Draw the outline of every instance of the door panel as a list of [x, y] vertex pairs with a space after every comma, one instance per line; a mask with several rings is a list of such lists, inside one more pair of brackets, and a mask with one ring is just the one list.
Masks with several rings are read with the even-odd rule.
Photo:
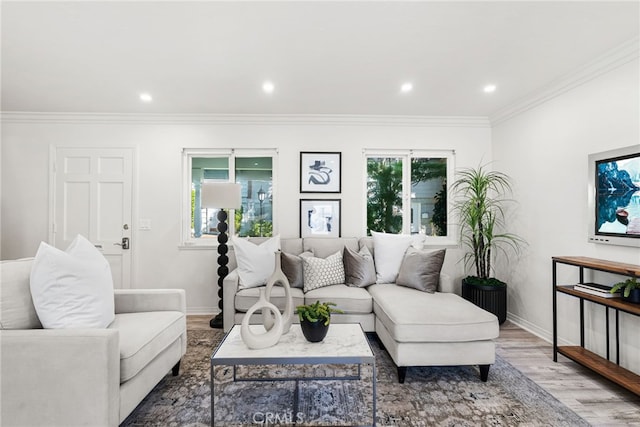
[[53, 245], [64, 250], [78, 234], [82, 234], [98, 247], [110, 264], [115, 288], [130, 288], [132, 249], [123, 249], [121, 244], [124, 237], [131, 239], [132, 203], [133, 149], [79, 148], [57, 148], [54, 171], [54, 222]]

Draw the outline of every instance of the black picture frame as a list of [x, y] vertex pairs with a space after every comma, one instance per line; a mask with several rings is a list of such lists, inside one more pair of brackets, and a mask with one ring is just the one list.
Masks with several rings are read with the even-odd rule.
[[335, 237], [341, 237], [341, 199], [300, 199], [300, 208], [299, 212], [300, 224], [300, 237], [324, 237], [328, 238]]
[[341, 152], [300, 152], [300, 193], [341, 193]]

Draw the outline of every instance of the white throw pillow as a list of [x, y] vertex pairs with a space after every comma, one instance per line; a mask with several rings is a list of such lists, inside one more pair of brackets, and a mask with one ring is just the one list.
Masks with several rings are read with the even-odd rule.
[[310, 256], [302, 257], [304, 281], [303, 286], [303, 290], [305, 293], [311, 290], [320, 288], [326, 286], [345, 283], [345, 273], [341, 250], [324, 259]]
[[231, 240], [234, 247], [238, 269], [239, 281], [239, 288], [243, 289], [257, 287], [265, 284], [275, 269], [275, 253], [280, 250], [280, 237], [277, 235], [257, 245], [246, 239], [232, 236]]
[[406, 251], [411, 246], [417, 249], [422, 249], [425, 236], [421, 234], [412, 235], [392, 234], [376, 232], [372, 231], [374, 247], [374, 257], [377, 279], [377, 283], [394, 283], [396, 279]]
[[79, 234], [65, 252], [42, 242], [37, 252], [30, 275], [30, 287], [34, 305], [40, 321], [44, 328], [55, 329], [84, 328], [105, 328], [115, 319], [113, 282], [109, 263], [95, 246]]

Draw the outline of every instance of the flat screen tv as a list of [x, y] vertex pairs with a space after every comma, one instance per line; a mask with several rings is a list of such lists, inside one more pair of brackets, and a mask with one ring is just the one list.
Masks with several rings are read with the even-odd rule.
[[640, 247], [640, 145], [637, 145], [589, 155], [589, 242], [596, 243]]

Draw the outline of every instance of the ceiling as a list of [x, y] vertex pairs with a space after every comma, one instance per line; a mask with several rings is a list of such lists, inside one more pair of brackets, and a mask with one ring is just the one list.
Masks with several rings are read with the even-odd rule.
[[[213, 1], [104, 1], [34, 2], [1, 1], [1, 107], [3, 111], [40, 112], [210, 114], [327, 114], [429, 116], [490, 116], [639, 35], [640, 31], [640, 1], [544, 1], [448, 2], [352, 1], [227, 2]], [[262, 84], [268, 79], [276, 86], [272, 94], [263, 93]], [[149, 92], [154, 100], [146, 104], [138, 99], [141, 92]], [[405, 81], [414, 84], [411, 93], [401, 93], [400, 87]], [[483, 87], [490, 82], [498, 87], [494, 93], [484, 94]]]

